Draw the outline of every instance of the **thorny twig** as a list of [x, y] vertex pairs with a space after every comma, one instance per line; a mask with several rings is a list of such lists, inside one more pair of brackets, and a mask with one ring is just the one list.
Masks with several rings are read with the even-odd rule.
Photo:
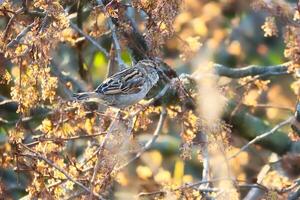
[[271, 130], [264, 133], [256, 137], [249, 142], [245, 145], [237, 152], [233, 155], [228, 158], [228, 160], [230, 160], [236, 157], [242, 152], [245, 150], [251, 145], [268, 136], [272, 134], [277, 130], [282, 127], [288, 124], [292, 121], [293, 117], [289, 117], [288, 119], [278, 124], [273, 128]]

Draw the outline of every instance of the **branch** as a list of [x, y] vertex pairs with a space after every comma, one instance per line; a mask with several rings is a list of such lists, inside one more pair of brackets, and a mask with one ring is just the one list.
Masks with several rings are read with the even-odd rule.
[[[237, 103], [232, 100], [229, 100], [223, 114], [223, 119], [233, 126], [233, 128], [238, 130], [237, 133], [242, 137], [250, 141], [254, 138], [258, 136], [262, 133], [268, 132], [272, 127], [266, 122], [260, 118], [253, 115], [249, 113], [247, 108], [243, 106], [239, 107], [239, 112], [237, 112], [232, 117], [231, 112], [236, 108]], [[287, 134], [279, 130], [275, 130], [275, 132], [268, 137], [258, 141], [258, 144], [271, 151], [281, 155], [290, 152], [300, 152], [300, 142], [293, 142]], [[182, 84], [187, 91], [197, 91], [197, 82], [195, 77], [183, 73], [180, 77]], [[170, 91], [164, 96], [168, 96], [169, 101], [171, 105], [175, 104], [179, 104], [181, 101], [178, 94], [177, 95], [174, 91]], [[168, 102], [167, 99], [165, 99], [165, 102]]]
[[115, 51], [114, 46], [115, 45], [111, 44], [110, 55], [108, 63], [106, 78], [110, 77], [111, 76], [119, 71], [119, 67], [117, 65], [115, 57]]
[[93, 45], [107, 57], [109, 57], [109, 54], [105, 48], [99, 45], [97, 41], [95, 41], [92, 37], [88, 35], [75, 24], [73, 22], [69, 21], [70, 26], [84, 37], [85, 37], [86, 41], [87, 40]]
[[[265, 191], [260, 190], [257, 188], [252, 188], [247, 194], [244, 198], [243, 200], [261, 199], [261, 198], [265, 193]], [[261, 184], [269, 171], [270, 171], [271, 168], [269, 164], [265, 164], [261, 169], [257, 176], [257, 180], [256, 182], [257, 184]], [[277, 155], [274, 153], [272, 153], [269, 157], [268, 161], [271, 162]]]
[[228, 158], [229, 160], [234, 158], [238, 156], [239, 154], [245, 150], [251, 145], [257, 142], [270, 135], [275, 133], [275, 131], [276, 131], [280, 128], [292, 122], [293, 117], [291, 117], [286, 120], [278, 124], [273, 128], [269, 131], [262, 134], [261, 134], [253, 139], [245, 145], [237, 152], [233, 155]]
[[244, 106], [257, 109], [258, 108], [270, 109], [268, 108], [282, 110], [290, 112], [294, 112], [294, 109], [290, 108], [292, 107], [278, 105], [268, 104], [259, 104], [251, 105], [243, 104]]
[[20, 41], [31, 29], [35, 24], [35, 22], [33, 22], [30, 24], [21, 31], [16, 37], [17, 38], [15, 38], [6, 45], [8, 46], [6, 47], [11, 48], [20, 42]]
[[104, 198], [103, 198], [97, 194], [92, 191], [81, 183], [72, 178], [65, 170], [58, 166], [52, 161], [44, 157], [40, 154], [34, 151], [25, 145], [21, 143], [19, 143], [21, 146], [33, 154], [23, 154], [25, 155], [32, 158], [37, 159], [35, 158], [42, 160], [65, 175], [66, 178], [83, 189], [87, 192], [92, 193], [92, 194], [100, 199], [104, 200]]
[[155, 131], [154, 132], [152, 137], [144, 146], [137, 154], [126, 163], [120, 166], [116, 169], [116, 171], [120, 171], [121, 170], [140, 157], [143, 153], [147, 151], [157, 139], [162, 128], [165, 120], [166, 118], [166, 111], [164, 107], [161, 112], [159, 120]]
[[263, 66], [253, 65], [241, 68], [232, 68], [219, 64], [214, 64], [213, 66], [216, 74], [220, 76], [223, 76], [236, 79], [245, 77], [249, 76], [253, 76], [262, 75], [267, 76], [288, 74], [291, 72], [288, 72], [288, 66], [292, 63], [290, 62], [272, 66]]
[[8, 32], [12, 24], [12, 23], [16, 16], [17, 15], [24, 11], [24, 10], [25, 9], [21, 8], [19, 9], [15, 12], [7, 10], [5, 10], [1, 9], [2, 12], [10, 12], [14, 14], [9, 20], [4, 31], [3, 30], [2, 38], [3, 40], [6, 39]]
[[130, 7], [128, 7], [127, 15], [123, 17], [126, 17], [130, 23], [130, 26], [133, 28], [128, 30], [120, 29], [120, 32], [124, 38], [128, 41], [128, 49], [132, 50], [131, 51], [132, 57], [135, 62], [136, 62], [143, 59], [149, 58], [150, 52], [150, 48], [147, 43], [147, 42], [142, 34], [139, 32], [137, 24], [134, 18], [135, 14], [134, 12], [134, 8]]
[[[204, 184], [212, 183], [224, 180], [234, 181], [234, 180], [227, 178], [218, 178], [208, 181], [200, 181], [193, 183], [189, 183], [185, 184], [173, 189], [172, 191], [179, 191], [191, 188], [196, 188]], [[139, 197], [146, 196], [151, 196], [159, 194], [165, 194], [168, 192], [164, 190], [158, 190], [160, 191], [146, 192], [142, 192], [138, 194]], [[249, 187], [258, 188], [262, 190], [266, 190], [267, 189], [263, 186], [259, 184], [241, 184], [237, 186], [240, 188], [245, 187]], [[222, 190], [223, 189], [215, 188], [200, 188], [202, 189], [197, 189], [201, 192], [212, 192], [220, 190]]]
[[52, 62], [51, 72], [54, 73], [52, 74], [59, 78], [60, 82], [64, 85], [63, 91], [68, 95], [65, 96], [71, 96], [71, 98], [73, 94], [65, 85], [70, 81], [75, 88], [75, 90], [84, 91], [85, 91], [89, 88], [88, 87], [85, 82], [80, 79], [77, 78], [72, 76], [69, 74], [61, 71], [59, 68], [58, 64], [53, 61]]
[[[201, 134], [203, 143], [202, 151], [203, 150], [202, 154], [203, 158], [203, 164], [202, 177], [202, 181], [209, 181], [209, 174], [210, 176], [209, 169], [209, 163], [210, 157], [209, 159], [208, 142], [208, 138], [206, 134], [202, 133], [197, 133], [200, 134]], [[209, 184], [207, 184], [203, 187], [199, 186], [198, 189], [208, 188]]]
[[[91, 180], [90, 181], [90, 186], [89, 186], [91, 191], [93, 191], [94, 184], [96, 177], [97, 174], [101, 166], [101, 163], [102, 153], [104, 149], [108, 139], [110, 138], [114, 128], [115, 128], [115, 126], [118, 121], [120, 115], [120, 111], [118, 110], [115, 117], [117, 119], [113, 121], [112, 121], [102, 142], [92, 157], [92, 159], [94, 155], [97, 155], [97, 160], [95, 165], [94, 168]], [[89, 194], [91, 194], [90, 198], [92, 198], [92, 193]]]
[[49, 141], [60, 142], [65, 141], [69, 141], [83, 139], [90, 139], [95, 137], [100, 136], [105, 134], [105, 132], [103, 132], [99, 133], [90, 135], [86, 134], [88, 135], [82, 135], [74, 136], [66, 138], [38, 138], [37, 140], [30, 143], [27, 143], [26, 146], [28, 146], [28, 147], [36, 145], [40, 143], [40, 142]]
[[292, 190], [296, 188], [296, 191], [294, 191], [289, 193], [288, 200], [296, 200], [300, 198], [300, 178], [299, 178], [295, 180], [293, 185], [291, 185], [288, 189], [288, 191]]
[[[116, 32], [116, 28], [110, 16], [108, 16], [107, 21], [109, 26], [112, 33], [112, 37], [114, 45], [114, 47], [116, 51], [117, 60], [119, 65], [119, 69], [122, 70], [126, 68], [126, 64], [124, 62], [121, 57], [121, 49], [118, 38]], [[106, 13], [105, 5], [104, 5], [102, 0], [96, 0], [99, 5], [101, 6], [103, 13]]]
[[6, 98], [1, 96], [0, 99], [1, 100], [1, 99], [5, 99], [5, 100], [0, 101], [0, 106], [4, 106], [6, 104], [16, 104], [17, 102], [13, 100], [9, 99], [7, 99]]

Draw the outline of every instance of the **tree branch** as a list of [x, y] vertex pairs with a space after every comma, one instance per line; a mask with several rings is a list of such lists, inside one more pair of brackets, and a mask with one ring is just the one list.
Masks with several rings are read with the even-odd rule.
[[83, 189], [87, 192], [91, 193], [95, 196], [102, 200], [104, 200], [104, 198], [103, 198], [97, 194], [92, 191], [81, 183], [71, 177], [65, 170], [58, 166], [52, 161], [44, 157], [40, 154], [34, 151], [25, 145], [21, 143], [19, 143], [22, 147], [32, 153], [33, 154], [23, 154], [29, 157], [31, 157], [35, 159], [39, 159], [44, 161], [45, 162], [49, 165], [61, 172], [61, 173], [65, 175], [66, 178], [77, 185]]
[[109, 57], [109, 54], [105, 48], [99, 45], [97, 41], [95, 41], [92, 37], [87, 34], [82, 30], [75, 24], [73, 22], [69, 21], [70, 26], [84, 37], [85, 37], [86, 41], [87, 40], [93, 45], [107, 57]]
[[[102, 153], [106, 145], [107, 141], [110, 137], [119, 119], [120, 111], [117, 111], [115, 118], [117, 118], [113, 121], [112, 121], [102, 142], [98, 148], [92, 156], [91, 158], [95, 155], [97, 155], [97, 159], [90, 182], [90, 186], [89, 186], [91, 191], [93, 191], [95, 181], [96, 177], [97, 174], [101, 166], [101, 163]], [[89, 194], [91, 194], [90, 198], [92, 198], [92, 193]]]
[[270, 135], [275, 133], [277, 130], [286, 125], [291, 123], [291, 122], [293, 118], [294, 117], [289, 117], [288, 119], [278, 124], [273, 128], [269, 131], [264, 133], [257, 136], [241, 148], [240, 149], [240, 150], [233, 155], [228, 158], [228, 160], [232, 159], [236, 157], [241, 153], [246, 150], [249, 146], [257, 142]]
[[[119, 67], [120, 70], [118, 71], [125, 69], [126, 68], [126, 64], [124, 62], [121, 57], [121, 49], [117, 35], [116, 30], [116, 28], [110, 16], [109, 15], [107, 21], [111, 31], [115, 50], [116, 50], [116, 55]], [[104, 13], [106, 13], [105, 5], [104, 5], [102, 0], [96, 0], [98, 4], [99, 5], [100, 5], [103, 12]]]
[[[247, 108], [243, 106], [239, 107], [239, 112], [237, 112], [232, 117], [231, 112], [236, 108], [236, 104], [233, 100], [229, 100], [225, 109], [223, 116], [224, 119], [229, 122], [239, 135], [247, 140], [251, 140], [258, 136], [262, 133], [266, 133], [271, 129], [270, 125], [261, 119], [249, 113]], [[281, 155], [290, 152], [300, 152], [300, 142], [294, 142], [289, 138], [287, 134], [276, 129], [269, 137], [259, 140], [258, 144], [268, 149]], [[183, 74], [180, 77], [182, 83], [186, 90], [190, 91], [190, 90], [194, 91], [197, 87], [197, 83], [194, 76]], [[177, 104], [181, 101], [177, 94], [173, 92], [175, 91], [171, 91], [162, 98], [166, 98], [171, 99], [173, 104]]]
[[214, 71], [217, 75], [236, 79], [245, 77], [250, 76], [265, 75], [263, 76], [271, 75], [269, 76], [275, 75], [279, 75], [288, 74], [291, 72], [288, 72], [288, 66], [292, 63], [290, 62], [272, 66], [263, 66], [253, 65], [241, 68], [232, 68], [219, 64], [215, 64], [213, 65]]
[[35, 22], [33, 22], [30, 24], [21, 31], [16, 37], [17, 38], [15, 38], [6, 45], [8, 46], [6, 47], [11, 48], [20, 42], [20, 41], [31, 29], [35, 24]]
[[[202, 133], [197, 133], [200, 134], [201, 134], [203, 143], [203, 148], [202, 146], [203, 152], [202, 151], [203, 159], [203, 164], [202, 177], [202, 181], [209, 181], [210, 170], [209, 169], [209, 159], [210, 161], [209, 155], [208, 142], [208, 138], [206, 134]], [[202, 187], [201, 186], [203, 185], [201, 185], [197, 188], [199, 189], [207, 188], [209, 185], [210, 184], [206, 184]]]
[[163, 126], [164, 122], [166, 118], [166, 111], [164, 107], [161, 112], [159, 120], [155, 131], [154, 132], [152, 137], [144, 146], [136, 155], [127, 162], [124, 164], [120, 166], [115, 170], [118, 171], [119, 171], [124, 168], [137, 159], [152, 146], [152, 144], [156, 141]]

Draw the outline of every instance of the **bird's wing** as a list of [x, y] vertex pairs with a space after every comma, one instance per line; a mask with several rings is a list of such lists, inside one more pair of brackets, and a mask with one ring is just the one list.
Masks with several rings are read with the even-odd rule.
[[120, 94], [129, 94], [138, 93], [142, 88], [145, 82], [145, 78], [143, 74], [138, 68], [134, 67], [133, 68], [129, 68], [115, 74], [107, 79], [100, 85], [96, 88], [95, 92], [107, 95]]

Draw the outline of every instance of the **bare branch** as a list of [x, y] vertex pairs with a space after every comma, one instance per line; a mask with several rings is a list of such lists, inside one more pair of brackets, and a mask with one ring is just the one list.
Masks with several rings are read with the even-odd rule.
[[107, 72], [106, 77], [109, 77], [118, 72], [119, 68], [117, 65], [115, 57], [115, 49], [113, 44], [111, 44], [110, 54], [110, 58], [108, 62]]
[[293, 183], [290, 187], [287, 188], [283, 191], [281, 192], [285, 192], [293, 190], [296, 188], [297, 189], [293, 192], [290, 192], [288, 198], [288, 200], [296, 200], [300, 198], [300, 178], [299, 178], [294, 181], [294, 185]]
[[[203, 152], [202, 151], [203, 160], [202, 158], [203, 162], [202, 179], [202, 181], [209, 181], [209, 163], [210, 157], [209, 159], [208, 144], [208, 140], [207, 135], [203, 133], [199, 133], [197, 134], [201, 134], [201, 135], [203, 139], [203, 148], [202, 146]], [[204, 187], [200, 187], [203, 185], [201, 185], [197, 188], [200, 189], [206, 188], [210, 185], [209, 184], [205, 184]]]
[[5, 124], [9, 124], [13, 123], [13, 122], [6, 120], [0, 117], [0, 125], [1, 123]]
[[35, 22], [33, 22], [30, 24], [21, 31], [16, 37], [17, 38], [15, 38], [7, 44], [8, 49], [9, 48], [11, 48], [15, 45], [18, 44], [23, 37], [28, 33], [35, 24]]
[[[263, 191], [258, 188], [251, 188], [251, 189], [244, 198], [244, 200], [260, 199], [263, 195], [264, 195], [265, 191]], [[257, 176], [257, 180], [256, 182], [257, 184], [261, 184], [269, 171], [270, 171], [271, 168], [269, 164], [267, 164], [263, 166]], [[272, 153], [269, 157], [269, 162], [271, 162], [275, 158], [278, 156], [274, 153]]]
[[7, 36], [9, 30], [11, 26], [14, 19], [15, 19], [16, 15], [24, 11], [24, 10], [25, 9], [21, 8], [19, 9], [15, 12], [7, 10], [5, 10], [1, 9], [2, 12], [10, 12], [14, 14], [9, 20], [4, 31], [3, 32], [2, 37], [3, 41]]
[[77, 25], [70, 21], [69, 22], [70, 26], [79, 33], [83, 36], [92, 44], [107, 57], [109, 57], [109, 54], [106, 49], [99, 45], [97, 41], [96, 41], [90, 36], [81, 30]]
[[[80, 135], [67, 138], [38, 138], [38, 140], [30, 143], [27, 143], [26, 146], [33, 146], [39, 144], [40, 142], [49, 141], [59, 142], [64, 141], [69, 141], [81, 139], [88, 139], [103, 135], [105, 134], [105, 132], [101, 132], [101, 133], [89, 135]], [[1, 121], [1, 117], [0, 119]]]
[[278, 75], [289, 74], [288, 70], [288, 66], [292, 63], [290, 62], [272, 66], [264, 66], [252, 65], [247, 67], [239, 68], [232, 68], [219, 64], [214, 64], [213, 66], [215, 70], [215, 73], [220, 76], [225, 76], [231, 78], [238, 79], [236, 78], [241, 78], [249, 76], [264, 75]]
[[[217, 182], [223, 180], [236, 181], [228, 178], [217, 178], [207, 181], [200, 181], [193, 183], [188, 183], [180, 186], [172, 190], [175, 191], [179, 191], [191, 188], [195, 188], [196, 189], [200, 186], [204, 184], [212, 183]], [[161, 194], [161, 195], [166, 194], [166, 191], [164, 190], [158, 190], [160, 191], [146, 192], [142, 192], [138, 194], [139, 197], [146, 196], [151, 196]], [[247, 187], [258, 188], [261, 190], [265, 190], [267, 189], [263, 186], [259, 184], [241, 184], [236, 186], [240, 187], [238, 188]], [[218, 188], [200, 188], [199, 191], [204, 192], [209, 192], [221, 190]]]
[[[117, 35], [116, 30], [116, 28], [112, 21], [110, 17], [108, 17], [107, 21], [112, 33], [112, 37], [114, 45], [116, 51], [116, 55], [119, 66], [119, 69], [122, 70], [126, 68], [126, 64], [124, 62], [121, 57], [121, 49]], [[97, 3], [101, 6], [103, 13], [106, 13], [105, 6], [102, 0], [97, 0]]]
[[[102, 142], [98, 148], [95, 153], [97, 156], [97, 160], [95, 165], [94, 168], [91, 180], [90, 181], [90, 190], [93, 191], [94, 184], [96, 177], [97, 174], [101, 165], [101, 155], [104, 148], [106, 144], [108, 139], [111, 135], [116, 124], [117, 124], [120, 113], [120, 111], [117, 111], [116, 116], [115, 115], [116, 120], [112, 121], [109, 128], [108, 127], [107, 133], [104, 138]], [[89, 194], [91, 194], [90, 198], [92, 197], [92, 193]]]
[[291, 112], [295, 111], [291, 108], [286, 106], [277, 105], [269, 104], [264, 104], [248, 105], [244, 104], [245, 106], [253, 108], [261, 108], [270, 109], [268, 108], [283, 110]]
[[[0, 106], [2, 106], [8, 104], [16, 104], [17, 102], [13, 100], [9, 99], [6, 99], [3, 97], [3, 99], [4, 99], [6, 100], [0, 101]], [[2, 97], [0, 97], [1, 100], [2, 98]]]
[[137, 159], [145, 152], [149, 149], [156, 140], [158, 138], [159, 134], [160, 133], [163, 126], [164, 122], [166, 118], [166, 111], [164, 107], [163, 110], [161, 112], [159, 120], [155, 131], [154, 132], [152, 137], [144, 146], [137, 154], [126, 163], [120, 166], [115, 170], [118, 171], [119, 171], [124, 168]]
[[237, 152], [233, 155], [228, 158], [228, 160], [232, 159], [236, 157], [242, 152], [245, 150], [251, 145], [268, 136], [272, 134], [280, 128], [290, 123], [293, 119], [293, 117], [291, 117], [286, 120], [278, 124], [273, 128], [269, 131], [262, 134], [256, 137], [249, 142], [245, 145]]
[[86, 191], [92, 194], [100, 199], [105, 200], [101, 196], [97, 194], [92, 191], [91, 191], [84, 185], [71, 177], [65, 170], [58, 166], [52, 161], [48, 159], [40, 154], [34, 151], [25, 145], [21, 143], [19, 143], [21, 146], [30, 152], [32, 153], [30, 154], [23, 154], [25, 155], [32, 158], [37, 159], [35, 158], [42, 160], [48, 164], [49, 165], [61, 172], [61, 173], [65, 175], [66, 178], [74, 183]]

